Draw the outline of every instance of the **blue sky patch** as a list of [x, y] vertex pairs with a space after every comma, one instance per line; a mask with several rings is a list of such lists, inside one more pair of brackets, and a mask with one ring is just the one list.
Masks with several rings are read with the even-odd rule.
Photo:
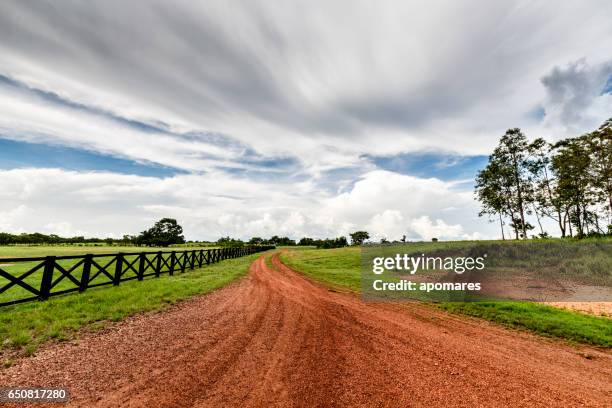
[[534, 120], [537, 122], [539, 122], [543, 120], [546, 114], [545, 108], [541, 106], [537, 106], [537, 107], [527, 112], [527, 117], [532, 120]]
[[181, 170], [150, 163], [141, 163], [130, 160], [69, 147], [24, 142], [0, 138], [0, 169], [6, 170], [16, 168], [34, 167], [47, 168], [58, 168], [77, 171], [103, 171], [162, 178], [186, 172]]
[[448, 181], [468, 179], [473, 179], [478, 171], [486, 166], [489, 157], [483, 155], [475, 156], [460, 156], [456, 155], [428, 152], [426, 153], [405, 153], [393, 156], [365, 156], [369, 159], [377, 166], [382, 169], [399, 173], [424, 178], [437, 178], [444, 181]]
[[601, 95], [608, 94], [612, 94], [612, 76], [611, 74], [608, 78], [606, 83], [604, 87], [601, 92]]

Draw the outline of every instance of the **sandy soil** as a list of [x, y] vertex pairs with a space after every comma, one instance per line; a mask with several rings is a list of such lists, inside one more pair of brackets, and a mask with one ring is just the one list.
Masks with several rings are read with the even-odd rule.
[[71, 405], [87, 407], [366, 407], [415, 407], [484, 406], [547, 407], [604, 406], [612, 400], [612, 353], [585, 347], [578, 348], [527, 334], [503, 329], [483, 321], [449, 315], [418, 304], [366, 304], [354, 295], [330, 291], [289, 270], [274, 256], [274, 268], [269, 268], [261, 257], [246, 278], [214, 293], [184, 302], [167, 312], [137, 316], [100, 333], [85, 335], [77, 342], [52, 345], [0, 372], [0, 385], [40, 385], [69, 386], [72, 396]]
[[612, 317], [612, 302], [544, 302], [545, 304], [556, 307], [561, 308], [592, 314], [597, 316], [601, 316]]

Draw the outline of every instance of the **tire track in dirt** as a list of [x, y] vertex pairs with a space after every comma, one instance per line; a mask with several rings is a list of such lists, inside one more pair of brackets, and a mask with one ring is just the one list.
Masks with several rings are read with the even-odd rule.
[[248, 407], [421, 406], [560, 406], [605, 406], [612, 397], [612, 353], [585, 347], [571, 347], [558, 342], [503, 329], [483, 321], [450, 315], [419, 304], [386, 304], [364, 303], [355, 295], [333, 292], [300, 276], [281, 263], [276, 254], [270, 268], [262, 257], [254, 262], [247, 277], [211, 294], [186, 301], [164, 313], [144, 314], [127, 320], [101, 333], [85, 335], [77, 342], [52, 345], [0, 372], [0, 385], [22, 385], [69, 386], [72, 395], [71, 406], [97, 407], [207, 407], [230, 406]]

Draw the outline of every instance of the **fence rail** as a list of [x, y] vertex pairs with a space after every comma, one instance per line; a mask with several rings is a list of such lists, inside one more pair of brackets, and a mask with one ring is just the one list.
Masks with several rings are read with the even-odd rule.
[[[90, 288], [107, 285], [118, 285], [122, 282], [133, 280], [141, 281], [147, 277], [158, 277], [163, 274], [172, 275], [176, 272], [183, 273], [188, 269], [192, 269], [227, 259], [244, 256], [274, 248], [273, 246], [247, 246], [243, 247], [207, 249], [197, 250], [96, 254], [19, 258], [0, 258], [0, 307], [37, 300], [46, 300], [50, 297], [72, 292], [82, 292]], [[20, 271], [19, 264], [24, 266]], [[11, 271], [6, 270], [9, 266]]]

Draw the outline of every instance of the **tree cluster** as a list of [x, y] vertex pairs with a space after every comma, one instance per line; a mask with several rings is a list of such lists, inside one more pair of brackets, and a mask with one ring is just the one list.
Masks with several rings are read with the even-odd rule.
[[297, 242], [287, 237], [281, 237], [274, 235], [268, 239], [264, 239], [260, 237], [252, 237], [248, 242], [249, 245], [264, 245], [287, 246], [295, 246]]
[[169, 218], [163, 218], [155, 223], [154, 226], [144, 231], [133, 240], [136, 245], [151, 246], [157, 246], [166, 247], [175, 244], [181, 244], [186, 243], [183, 234], [183, 228], [179, 225], [175, 219]]
[[274, 236], [269, 239], [263, 239], [260, 237], [254, 237], [249, 240], [249, 245], [265, 245], [288, 246], [315, 246], [319, 248], [335, 248], [347, 246], [348, 242], [345, 237], [341, 237], [330, 239], [315, 239], [307, 237], [303, 237], [297, 242], [287, 237]]
[[597, 236], [612, 234], [612, 118], [596, 130], [578, 137], [570, 138], [551, 144], [540, 138], [530, 142], [520, 129], [516, 128], [507, 131], [489, 158], [488, 165], [476, 176], [475, 193], [481, 204], [480, 216], [487, 216], [499, 222], [503, 239], [505, 239], [504, 226], [508, 224], [516, 239], [529, 237], [529, 232], [535, 228], [528, 218], [535, 219], [539, 229], [539, 237], [550, 236], [543, 228], [542, 220], [546, 218], [554, 221], [562, 237], [573, 236], [580, 238], [587, 236]]
[[365, 242], [364, 241], [370, 238], [369, 233], [366, 231], [355, 231], [357, 232], [350, 233], [351, 241], [352, 245], [361, 245]]
[[319, 248], [327, 249], [334, 248], [339, 248], [348, 246], [348, 242], [345, 236], [335, 238], [327, 239], [315, 239], [311, 241], [313, 242], [307, 245], [313, 245]]
[[105, 238], [85, 238], [84, 236], [66, 237], [62, 237], [53, 234], [47, 235], [40, 233], [31, 233], [13, 234], [0, 232], [0, 245], [24, 244], [45, 245], [74, 244], [94, 244], [117, 245], [156, 246], [166, 247], [175, 244], [181, 244], [185, 243], [182, 228], [175, 219], [167, 218], [163, 218], [157, 222], [149, 229], [142, 232], [138, 235], [125, 235], [119, 239], [109, 237]]

